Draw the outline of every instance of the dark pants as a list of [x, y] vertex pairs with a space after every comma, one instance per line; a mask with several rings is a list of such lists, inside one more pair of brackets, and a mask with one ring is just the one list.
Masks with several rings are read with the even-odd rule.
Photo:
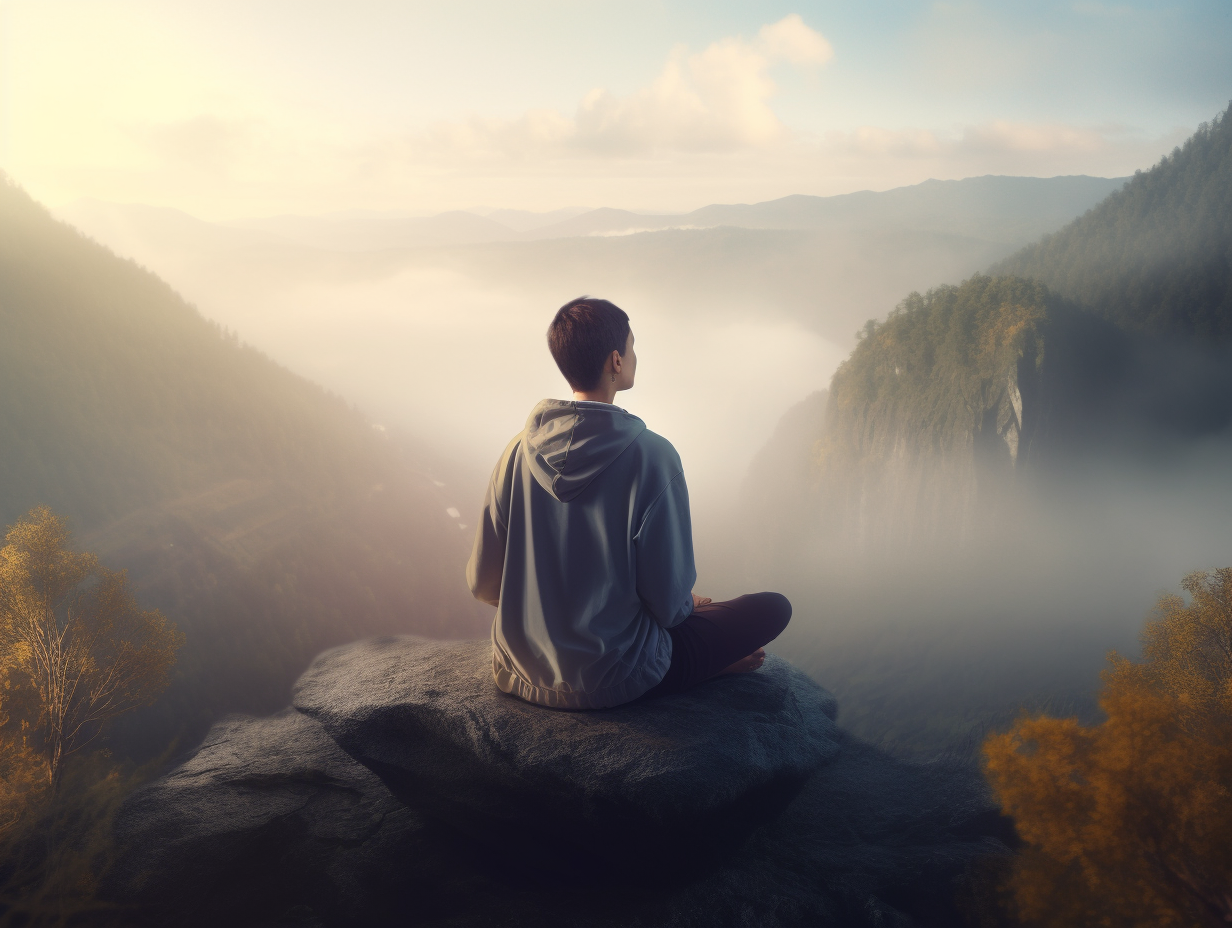
[[661, 681], [641, 698], [651, 698], [685, 690], [715, 675], [774, 639], [786, 628], [793, 608], [787, 598], [778, 593], [765, 592], [743, 595], [729, 601], [701, 605], [683, 622], [669, 631], [673, 646], [670, 667]]

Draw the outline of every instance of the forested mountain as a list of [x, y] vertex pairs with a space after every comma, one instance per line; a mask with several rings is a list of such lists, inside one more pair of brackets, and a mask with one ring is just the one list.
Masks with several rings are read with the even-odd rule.
[[1064, 229], [965, 282], [911, 294], [878, 322], [870, 322], [832, 380], [824, 417], [789, 416], [757, 460], [774, 463], [780, 483], [767, 493], [750, 470], [740, 537], [748, 541], [739, 566], [754, 565], [750, 587], [782, 589], [797, 609], [780, 646], [837, 692], [847, 725], [864, 735], [908, 746], [954, 744], [964, 733], [1007, 722], [1026, 706], [1071, 716], [1095, 711], [1089, 690], [1110, 645], [1129, 653], [1154, 591], [1188, 568], [1225, 564], [1232, 513], [1232, 346], [1227, 337], [1232, 229], [1229, 117], [1225, 113], [1174, 153]]
[[1194, 442], [1226, 434], [1232, 421], [1232, 125], [1225, 113], [1201, 128], [1178, 149], [1083, 216], [966, 283], [909, 295], [883, 322], [867, 324], [858, 345], [833, 378], [827, 417], [810, 448], [810, 476], [798, 490], [811, 498], [815, 524], [833, 536], [867, 544], [928, 542], [938, 537], [969, 538], [979, 522], [995, 521], [1013, 484], [1064, 471], [1068, 478], [1088, 467], [1167, 460]]
[[1174, 457], [1197, 439], [1225, 430], [1232, 416], [1232, 375], [1226, 353], [1197, 347], [1149, 344], [1028, 278], [975, 276], [960, 284], [909, 296], [881, 323], [869, 323], [856, 349], [833, 377], [825, 424], [810, 449], [810, 493], [828, 533], [872, 546], [982, 539], [1026, 500], [1019, 491], [1057, 480], [1070, 484], [1108, 467], [1147, 465]]
[[1055, 352], [1045, 350], [1046, 335], [1064, 310], [1046, 288], [1024, 279], [975, 277], [958, 287], [945, 287], [906, 299], [884, 323], [868, 326], [859, 345], [833, 378], [826, 428], [812, 450], [812, 466], [829, 530], [870, 544], [965, 532], [976, 514], [976, 506], [1015, 468], [1031, 459], [1040, 423], [1046, 360], [1055, 366]]
[[1193, 337], [1212, 342], [1232, 342], [1232, 127], [1231, 108], [1200, 128], [1182, 145], [1147, 172], [1138, 172], [1127, 185], [1082, 217], [993, 267], [991, 273], [1030, 277], [1122, 328], [1154, 336]]
[[213, 717], [227, 710], [269, 711], [285, 702], [287, 686], [321, 648], [366, 634], [413, 631], [441, 636], [479, 634], [487, 623], [466, 594], [462, 574], [470, 534], [447, 509], [455, 504], [428, 454], [385, 436], [340, 400], [284, 369], [206, 320], [157, 277], [62, 225], [17, 187], [4, 182], [0, 188], [0, 519], [7, 525], [37, 504], [68, 516], [79, 546], [98, 550], [109, 566], [129, 568], [144, 602], [161, 610], [188, 635], [174, 684], [159, 706], [127, 727], [128, 747], [156, 749], [171, 735], [196, 736]]

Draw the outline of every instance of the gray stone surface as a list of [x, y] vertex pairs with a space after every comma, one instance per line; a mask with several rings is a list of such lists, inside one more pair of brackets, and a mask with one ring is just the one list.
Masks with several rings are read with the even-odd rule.
[[1009, 856], [1005, 841], [1014, 842], [1011, 826], [999, 816], [977, 771], [963, 765], [917, 764], [898, 761], [872, 746], [844, 735], [844, 749], [835, 761], [820, 768], [783, 813], [758, 831], [735, 853], [712, 872], [673, 893], [643, 918], [648, 925], [824, 926], [898, 928], [923, 925], [950, 928], [987, 923], [988, 876]]
[[716, 678], [686, 693], [599, 711], [567, 712], [532, 705], [498, 691], [492, 679], [490, 642], [438, 642], [403, 636], [358, 642], [322, 654], [296, 684], [293, 705], [318, 721], [343, 749], [378, 774], [392, 792], [426, 814], [492, 843], [552, 857], [558, 865], [586, 867], [597, 858], [606, 866], [657, 872], [665, 861], [701, 861], [740, 841], [753, 826], [788, 803], [812, 772], [839, 752], [832, 696], [786, 662], [771, 655], [759, 672]]
[[352, 921], [364, 914], [364, 902], [374, 893], [389, 897], [391, 887], [404, 880], [404, 859], [433, 859], [422, 851], [424, 824], [420, 815], [393, 798], [377, 777], [340, 750], [319, 725], [298, 711], [288, 710], [268, 718], [230, 717], [216, 724], [195, 754], [175, 770], [135, 793], [122, 808], [115, 826], [121, 857], [109, 878], [108, 895], [125, 902], [138, 901], [146, 918], [163, 911], [175, 912], [179, 921], [210, 920], [209, 912], [242, 910], [255, 917], [277, 918], [298, 906], [331, 915], [331, 921]]
[[[193, 757], [129, 798], [116, 821], [121, 853], [105, 892], [129, 926], [483, 926], [510, 928], [822, 928], [949, 927], [962, 924], [962, 886], [980, 882], [980, 868], [1005, 859], [1008, 834], [973, 768], [905, 764], [834, 729], [830, 696], [784, 662], [771, 657], [758, 673], [714, 681], [679, 697], [599, 712], [567, 713], [531, 706], [494, 691], [484, 642], [435, 642], [403, 638], [363, 642], [323, 654], [297, 687], [296, 702], [322, 721], [293, 708], [267, 719], [231, 718], [218, 723]], [[636, 859], [636, 874], [612, 856]]]

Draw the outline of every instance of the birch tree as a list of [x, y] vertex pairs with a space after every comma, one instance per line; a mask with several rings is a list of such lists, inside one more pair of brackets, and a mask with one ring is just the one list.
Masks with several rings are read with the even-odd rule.
[[158, 610], [141, 610], [128, 587], [126, 572], [103, 569], [94, 555], [69, 550], [70, 535], [63, 520], [42, 506], [8, 529], [0, 556], [0, 644], [13, 679], [28, 688], [36, 718], [28, 720], [45, 757], [47, 782], [53, 787], [58, 782], [66, 759], [95, 740], [108, 720], [153, 700], [166, 686], [182, 636]]

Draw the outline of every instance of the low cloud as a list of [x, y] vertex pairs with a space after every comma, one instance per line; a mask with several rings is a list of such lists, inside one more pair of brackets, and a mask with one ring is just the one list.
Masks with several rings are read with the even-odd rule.
[[132, 129], [132, 134], [150, 150], [159, 160], [171, 165], [205, 173], [224, 174], [238, 161], [250, 154], [256, 143], [257, 126], [255, 120], [226, 118], [210, 115], [200, 115], [190, 119]]
[[[373, 144], [363, 157], [371, 165], [453, 164], [463, 170], [502, 166], [517, 173], [555, 171], [577, 176], [595, 171], [594, 161], [623, 160], [627, 170], [700, 158], [712, 164], [747, 162], [752, 158], [798, 170], [811, 161], [815, 172], [829, 168], [847, 178], [859, 173], [859, 159], [926, 169], [929, 176], [955, 176], [955, 170], [1047, 172], [1083, 156], [1094, 163], [1133, 142], [1122, 128], [996, 120], [945, 129], [866, 126], [809, 137], [783, 124], [771, 105], [778, 88], [771, 73], [777, 64], [807, 71], [825, 66], [835, 55], [830, 43], [795, 13], [761, 28], [753, 39], [728, 36], [695, 53], [683, 45], [674, 48], [654, 81], [622, 97], [598, 87], [586, 95], [571, 116], [556, 110], [532, 110], [515, 119], [473, 118], [437, 124], [426, 133]], [[1038, 158], [1041, 168], [1032, 170], [1029, 158]]]
[[552, 157], [643, 157], [674, 153], [723, 153], [763, 147], [782, 140], [788, 132], [769, 104], [778, 89], [769, 71], [778, 63], [809, 70], [824, 65], [834, 54], [828, 41], [795, 14], [761, 28], [756, 38], [727, 37], [696, 53], [681, 45], [674, 48], [656, 79], [628, 96], [618, 96], [598, 87], [584, 97], [571, 117], [552, 110], [533, 110], [514, 120], [480, 119], [438, 124], [422, 140], [408, 142], [410, 148], [423, 147], [435, 153], [482, 160], [497, 156], [523, 158], [533, 155]]
[[1131, 134], [1126, 128], [1118, 126], [1086, 127], [1055, 123], [1034, 123], [995, 120], [941, 132], [919, 128], [891, 129], [873, 126], [863, 126], [849, 132], [833, 132], [825, 134], [822, 148], [834, 155], [861, 155], [873, 157], [917, 159], [986, 157], [994, 159], [1005, 156], [1029, 155], [1055, 157], [1109, 153], [1125, 143]]
[[969, 148], [993, 151], [1034, 152], [1095, 152], [1108, 147], [1112, 137], [1124, 132], [1117, 128], [1093, 129], [1054, 123], [1043, 124], [1019, 123], [997, 120], [987, 124], [970, 128], [964, 134], [961, 144]]
[[831, 132], [826, 134], [823, 147], [836, 154], [902, 158], [933, 157], [942, 153], [945, 144], [933, 131], [922, 129], [891, 129], [874, 126], [862, 126], [850, 132]]
[[578, 203], [664, 210], [688, 210], [709, 202], [759, 201], [795, 193], [828, 194], [987, 174], [1046, 176], [1082, 173], [1116, 177], [1150, 165], [1188, 133], [1182, 129], [1150, 136], [1125, 127], [995, 119], [945, 127], [869, 125], [815, 132], [783, 123], [773, 106], [785, 70], [815, 74], [835, 57], [827, 38], [794, 14], [761, 27], [754, 35], [725, 37], [699, 50], [675, 46], [654, 78], [627, 95], [597, 87], [583, 96], [571, 113], [552, 108], [528, 109], [512, 119], [478, 115], [442, 121], [410, 133], [353, 135], [326, 124], [293, 123], [277, 114], [204, 115], [132, 133], [143, 147], [141, 169], [125, 176], [128, 188], [107, 198], [178, 203], [210, 215], [250, 215], [355, 208], [442, 210], [488, 204], [542, 210]]

